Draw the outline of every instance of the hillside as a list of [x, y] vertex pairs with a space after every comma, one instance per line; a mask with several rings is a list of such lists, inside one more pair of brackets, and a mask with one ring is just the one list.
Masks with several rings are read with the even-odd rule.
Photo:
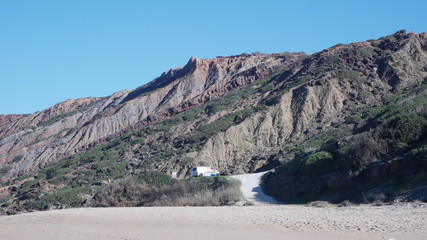
[[[53, 198], [48, 208], [85, 205], [102, 189], [134, 176], [153, 171], [169, 173], [177, 172], [180, 177], [188, 176], [192, 167], [199, 165], [210, 165], [227, 174], [246, 173], [277, 169], [264, 183], [267, 192], [282, 201], [302, 202], [320, 199], [335, 201], [350, 199], [361, 201], [375, 199], [390, 200], [402, 195], [406, 199], [418, 196], [412, 189], [427, 185], [426, 165], [426, 135], [427, 33], [417, 34], [401, 31], [380, 39], [344, 45], [340, 44], [312, 55], [301, 53], [262, 54], [258, 53], [210, 59], [191, 58], [184, 67], [170, 70], [138, 89], [121, 91], [104, 98], [88, 98], [65, 101], [45, 110], [30, 115], [0, 116], [0, 174], [1, 178], [0, 199], [4, 208], [13, 211], [32, 210], [35, 202]], [[61, 195], [74, 196], [74, 201], [61, 201]]]

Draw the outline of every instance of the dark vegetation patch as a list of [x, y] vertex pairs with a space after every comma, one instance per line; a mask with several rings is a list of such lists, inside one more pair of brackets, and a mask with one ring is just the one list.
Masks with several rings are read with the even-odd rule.
[[[300, 145], [301, 149], [309, 146], [316, 150], [310, 152], [289, 148], [286, 152], [293, 152], [296, 157], [291, 161], [278, 168], [263, 183], [267, 193], [272, 195], [279, 200], [287, 202], [304, 203], [316, 200], [325, 200], [338, 203], [346, 199], [350, 199], [361, 202], [388, 201], [404, 196], [417, 186], [427, 185], [427, 175], [425, 171], [427, 167], [427, 118], [427, 111], [425, 107], [427, 103], [427, 94], [422, 87], [415, 91], [416, 95], [412, 93], [399, 92], [387, 98], [384, 105], [360, 111], [360, 113], [349, 116], [346, 124], [354, 124], [355, 128], [346, 137], [336, 138], [345, 125], [330, 129], [320, 134], [318, 138], [323, 139], [323, 144], [314, 144], [317, 140], [309, 140]], [[323, 138], [327, 133], [333, 131], [332, 138]]]
[[47, 210], [51, 209], [60, 208], [79, 207], [82, 206], [86, 202], [82, 196], [84, 194], [90, 194], [93, 190], [89, 188], [80, 188], [64, 187], [52, 193], [42, 195], [33, 200], [29, 201], [27, 206], [27, 210]]
[[0, 177], [7, 174], [12, 168], [12, 166], [8, 165], [4, 165], [4, 166], [0, 168]]
[[[240, 182], [236, 180], [223, 177], [213, 177], [182, 179], [172, 179], [170, 175], [165, 173], [149, 171], [137, 176], [129, 177], [115, 181], [105, 186], [100, 186], [84, 187], [76, 185], [70, 185], [59, 189], [55, 191], [35, 193], [35, 197], [28, 198], [28, 201], [24, 201], [20, 206], [24, 211], [59, 209], [73, 207], [128, 207], [151, 206], [215, 206], [232, 205], [242, 200], [242, 195], [240, 191]], [[35, 179], [22, 184], [20, 191], [27, 197], [34, 192], [34, 187], [40, 184], [40, 180]], [[11, 197], [0, 199], [3, 205], [9, 204]]]
[[240, 190], [240, 182], [235, 180], [221, 177], [203, 178], [193, 178], [180, 180], [170, 179], [169, 175], [157, 173], [146, 173], [152, 175], [148, 176], [144, 175], [118, 182], [107, 187], [98, 192], [91, 201], [90, 206], [99, 207], [124, 207], [153, 206], [217, 206], [232, 205], [243, 199]]

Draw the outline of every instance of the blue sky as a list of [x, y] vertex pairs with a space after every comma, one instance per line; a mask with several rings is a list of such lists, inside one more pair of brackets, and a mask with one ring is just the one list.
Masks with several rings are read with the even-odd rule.
[[427, 0], [386, 1], [331, 1], [305, 1], [265, 0], [261, 1], [241, 0], [194, 1], [92, 0], [31, 0], [7, 1], [0, 1], [0, 79], [1, 83], [0, 114], [31, 113], [42, 110], [67, 99], [73, 98], [107, 96], [119, 90], [136, 88], [150, 81], [169, 69], [185, 65], [190, 57], [210, 58], [259, 51], [265, 53], [303, 51], [311, 54], [339, 43], [347, 43], [377, 38], [391, 34], [401, 29], [418, 32], [426, 32]]

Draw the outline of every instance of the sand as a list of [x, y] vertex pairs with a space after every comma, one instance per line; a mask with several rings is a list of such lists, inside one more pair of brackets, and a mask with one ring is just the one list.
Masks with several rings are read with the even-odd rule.
[[234, 178], [240, 181], [242, 185], [241, 186], [241, 190], [246, 201], [247, 201], [257, 206], [261, 205], [272, 204], [278, 204], [280, 203], [270, 196], [266, 195], [263, 191], [261, 185], [260, 187], [261, 178], [264, 174], [268, 172], [268, 171], [264, 172], [247, 174], [235, 175], [231, 177]]
[[175, 207], [141, 208], [91, 208], [56, 210], [0, 217], [0, 239], [30, 239], [35, 240], [64, 239], [172, 239], [182, 240], [203, 239], [234, 239], [238, 240], [263, 239], [375, 239], [427, 239], [426, 219], [427, 215], [427, 204], [409, 203], [388, 206], [377, 206], [325, 207], [319, 208], [294, 205], [235, 206], [231, 207]]

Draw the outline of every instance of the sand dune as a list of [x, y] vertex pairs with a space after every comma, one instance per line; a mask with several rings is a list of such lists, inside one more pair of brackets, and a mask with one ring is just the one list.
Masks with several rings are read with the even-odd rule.
[[0, 217], [0, 239], [30, 239], [34, 240], [61, 239], [65, 240], [78, 239], [182, 239], [190, 240], [195, 239], [290, 239], [363, 239], [425, 239], [427, 235], [426, 219], [427, 215], [427, 205], [410, 203], [388, 206], [325, 207], [320, 208], [290, 205], [278, 205], [230, 207], [171, 207], [149, 208], [91, 208], [58, 210]]

